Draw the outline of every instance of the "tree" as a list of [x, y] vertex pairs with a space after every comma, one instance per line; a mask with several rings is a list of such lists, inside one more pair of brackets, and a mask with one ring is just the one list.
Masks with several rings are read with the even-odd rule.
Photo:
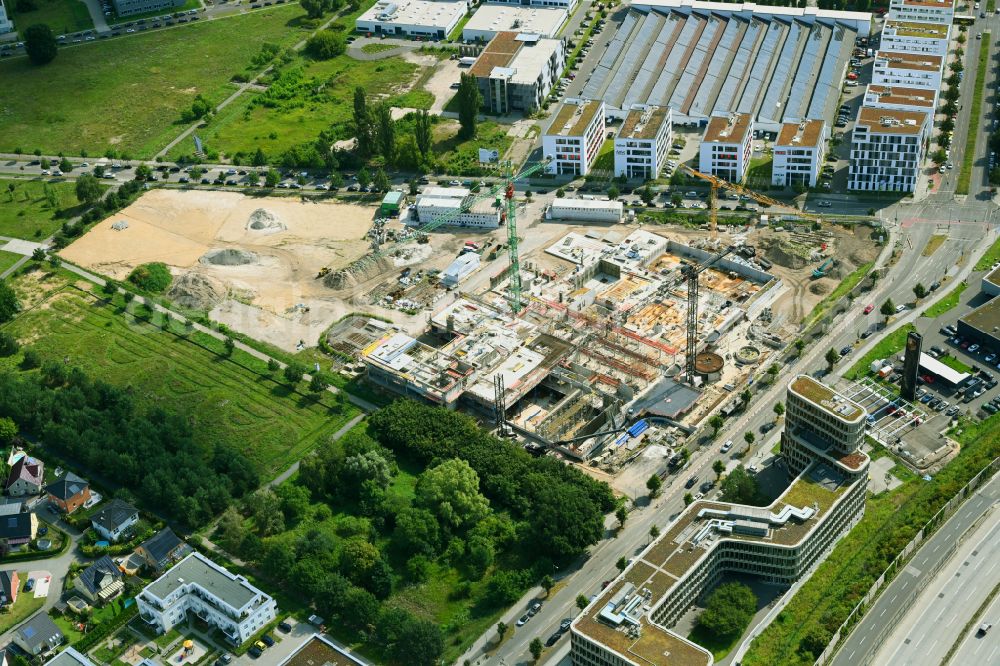
[[619, 571], [623, 571], [628, 565], [628, 560], [623, 556], [616, 561], [616, 566]]
[[713, 430], [713, 437], [715, 437], [724, 424], [724, 421], [721, 415], [717, 414], [710, 417], [709, 424]]
[[269, 358], [267, 364], [267, 368], [270, 373], [274, 373], [279, 369], [280, 365], [278, 361], [273, 358]]
[[556, 190], [556, 197], [560, 198], [564, 198], [566, 194], [564, 188], [561, 187]]
[[650, 526], [649, 533], [650, 539], [655, 540], [660, 534], [660, 528], [654, 524]]
[[313, 19], [319, 19], [324, 15], [325, 4], [324, 0], [300, 0], [300, 5], [307, 13], [308, 18]]
[[386, 164], [393, 164], [396, 156], [396, 145], [395, 122], [392, 118], [390, 106], [386, 103], [381, 103], [376, 106], [374, 111], [375, 137], [379, 152], [383, 158]]
[[773, 410], [776, 416], [776, 417], [780, 418], [785, 412], [785, 408], [782, 402], [778, 401], [773, 407]]
[[18, 434], [18, 428], [15, 422], [10, 417], [2, 417], [0, 420], [0, 443], [7, 444], [9, 445]]
[[828, 371], [832, 371], [836, 363], [839, 358], [839, 355], [835, 349], [829, 348], [824, 357], [828, 365]]
[[225, 352], [226, 356], [231, 356], [235, 349], [235, 341], [231, 337], [227, 336], [224, 339], [224, 344]]
[[458, 110], [460, 126], [459, 137], [465, 139], [470, 139], [476, 135], [478, 114], [483, 102], [475, 76], [467, 73], [461, 73], [459, 88], [456, 96], [458, 104]]
[[286, 366], [283, 372], [284, 377], [289, 384], [296, 384], [301, 381], [305, 373], [305, 367], [301, 364], [293, 361]]
[[583, 594], [579, 594], [576, 598], [575, 602], [578, 609], [582, 611], [589, 605], [589, 601], [587, 597]]
[[369, 172], [366, 167], [362, 167], [358, 172], [356, 176], [356, 179], [360, 188], [365, 190], [371, 183], [371, 176]]
[[72, 162], [67, 158], [63, 157], [59, 164], [59, 169], [64, 173], [69, 173], [73, 171], [74, 166]]
[[285, 518], [280, 506], [280, 501], [277, 495], [270, 489], [265, 489], [254, 493], [248, 504], [252, 513], [257, 530], [261, 536], [268, 536], [280, 533], [285, 530]]
[[646, 484], [647, 489], [649, 492], [650, 497], [657, 497], [662, 487], [662, 480], [659, 475], [654, 473], [647, 479]]
[[740, 394], [740, 400], [745, 408], [750, 402], [752, 398], [752, 393], [749, 388], [743, 390]]
[[728, 637], [740, 635], [752, 619], [757, 607], [757, 598], [749, 586], [736, 582], [722, 584], [711, 593], [707, 599], [705, 611], [699, 616], [697, 621], [698, 625], [714, 635], [721, 637]]
[[263, 166], [267, 164], [267, 157], [262, 148], [259, 147], [258, 146], [251, 159], [251, 165], [257, 167]]
[[414, 136], [416, 144], [421, 156], [426, 159], [430, 152], [432, 143], [431, 115], [425, 110], [421, 110], [417, 112], [414, 122]]
[[508, 630], [508, 625], [500, 620], [497, 625], [497, 631], [498, 643], [502, 642], [504, 637]]
[[[679, 207], [683, 202], [683, 196], [678, 192], [676, 192], [671, 195], [671, 202], [675, 207]], [[675, 172], [675, 176], [678, 172]]]
[[343, 54], [346, 50], [346, 40], [343, 34], [329, 30], [321, 30], [308, 39], [305, 46], [305, 52], [315, 60], [328, 60]]
[[234, 507], [230, 506], [223, 513], [219, 520], [217, 528], [217, 533], [219, 536], [220, 543], [232, 552], [239, 552], [245, 535], [245, 531], [243, 525], [243, 517]]
[[726, 476], [721, 485], [723, 501], [751, 505], [759, 504], [762, 499], [758, 483], [756, 477], [748, 473], [744, 467], [740, 465]]
[[272, 188], [276, 187], [279, 183], [281, 179], [280, 172], [272, 168], [268, 169], [264, 176], [265, 182], [265, 186], [268, 188]]
[[6, 281], [0, 279], [0, 323], [8, 321], [11, 319], [20, 311], [21, 307], [19, 300], [16, 294]]
[[100, 199], [102, 192], [98, 179], [94, 175], [84, 174], [77, 179], [75, 187], [77, 199], [82, 203], [90, 205]]
[[354, 90], [353, 113], [357, 150], [360, 157], [365, 158], [371, 155], [374, 145], [374, 133], [371, 115], [368, 109], [365, 91], [363, 87], [359, 86]]
[[373, 181], [373, 185], [376, 190], [380, 192], [387, 192], [391, 187], [390, 181], [386, 173], [383, 169], [379, 169], [376, 173]]
[[721, 460], [716, 459], [713, 463], [712, 468], [716, 475], [717, 481], [722, 478], [721, 477], [725, 469], [725, 463]]
[[615, 185], [611, 185], [607, 190], [607, 194], [608, 198], [612, 201], [616, 200], [620, 195], [620, 191]]
[[804, 349], [806, 345], [805, 341], [800, 338], [795, 340], [793, 344], [797, 354], [801, 354]]
[[886, 299], [880, 308], [880, 313], [886, 318], [886, 322], [888, 322], [888, 318], [895, 313], [895, 305], [891, 298], [890, 299]]
[[649, 184], [646, 184], [640, 192], [640, 197], [643, 202], [648, 206], [654, 201], [655, 195]]
[[555, 585], [555, 582], [551, 575], [545, 574], [547, 575], [543, 576], [540, 582], [541, 587], [545, 590], [547, 598], [552, 589]]
[[40, 247], [35, 247], [32, 252], [32, 260], [38, 262], [44, 261], [46, 257], [46, 253], [44, 249]]
[[689, 506], [694, 500], [693, 495], [689, 492], [688, 492], [684, 494], [683, 499], [685, 506]]
[[134, 175], [134, 179], [138, 181], [144, 181], [150, 178], [152, 174], [152, 170], [148, 165], [144, 164], [139, 164], [135, 169]]
[[540, 638], [536, 636], [529, 645], [529, 650], [534, 660], [537, 661], [541, 657], [543, 650], [543, 646], [542, 642]]
[[44, 24], [36, 24], [27, 28], [23, 34], [25, 49], [30, 61], [36, 65], [46, 65], [56, 57], [58, 50], [58, 44], [50, 28]]
[[435, 555], [440, 547], [440, 529], [438, 521], [434, 514], [426, 509], [408, 507], [399, 512], [396, 516], [396, 525], [393, 534], [392, 542], [394, 547], [408, 554], [418, 554]]
[[318, 394], [324, 391], [328, 388], [328, 384], [324, 378], [318, 373], [314, 373], [311, 377], [309, 384], [309, 390], [313, 393]]
[[628, 517], [628, 513], [627, 509], [624, 505], [620, 505], [617, 509], [615, 513], [616, 519], [618, 520], [620, 527], [623, 527]]
[[928, 293], [926, 289], [923, 284], [918, 282], [912, 289], [914, 294], [917, 299], [921, 299], [925, 297]]
[[454, 530], [463, 530], [477, 523], [489, 514], [489, 501], [479, 492], [479, 476], [466, 461], [459, 459], [451, 459], [424, 471], [418, 479], [415, 490], [414, 505], [427, 509], [436, 514], [443, 527]]
[[755, 436], [753, 432], [747, 430], [744, 434], [744, 439], [749, 446], [753, 444], [755, 440]]

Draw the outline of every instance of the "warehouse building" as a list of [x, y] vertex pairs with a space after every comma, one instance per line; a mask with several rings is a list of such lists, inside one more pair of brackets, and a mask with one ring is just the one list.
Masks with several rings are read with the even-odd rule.
[[787, 420], [782, 438], [782, 454], [792, 481], [787, 490], [767, 508], [712, 501], [695, 501], [576, 617], [571, 626], [571, 655], [574, 666], [632, 666], [640, 664], [707, 666], [715, 662], [711, 653], [670, 630], [698, 599], [717, 585], [727, 575], [750, 575], [772, 584], [790, 585], [805, 575], [864, 515], [869, 457], [859, 450], [864, 438], [865, 410], [812, 378], [800, 375], [789, 383]]
[[957, 325], [958, 329], [958, 334], [967, 339], [973, 340], [990, 350], [1000, 351], [1000, 298], [994, 298], [971, 312], [959, 318]]
[[565, 9], [556, 7], [533, 7], [499, 4], [481, 4], [474, 14], [463, 28], [462, 38], [467, 42], [488, 42], [500, 32], [508, 31], [538, 35], [542, 37], [555, 38], [568, 19], [568, 13]]
[[930, 131], [931, 117], [928, 113], [861, 107], [853, 133], [848, 186], [850, 190], [867, 191], [889, 191], [910, 192], [914, 191]]
[[914, 88], [899, 86], [885, 86], [873, 84], [869, 84], [864, 95], [863, 105], [868, 107], [904, 111], [913, 111], [929, 113], [934, 113], [937, 91], [924, 88]]
[[942, 76], [943, 58], [937, 55], [887, 51], [881, 50], [875, 55], [872, 83], [877, 85], [925, 88], [937, 91], [941, 89], [942, 83]]
[[427, 224], [444, 216], [450, 216], [446, 226], [473, 227], [491, 229], [500, 226], [501, 212], [493, 203], [485, 199], [476, 201], [469, 189], [458, 187], [429, 187], [417, 197], [413, 208], [416, 214], [416, 220], [410, 219], [411, 223], [416, 222], [422, 225]]
[[805, 186], [814, 187], [818, 181], [824, 158], [827, 135], [825, 122], [821, 120], [810, 120], [799, 123], [787, 123], [783, 125], [773, 146], [772, 184], [781, 187]]
[[621, 117], [635, 104], [671, 107], [675, 124], [705, 125], [712, 116], [740, 113], [753, 115], [756, 128], [777, 133], [782, 123], [833, 117], [838, 102], [841, 84], [858, 35], [867, 35], [871, 14], [865, 13], [699, 2], [688, 0], [668, 0], [633, 4], [579, 96], [606, 102], [610, 116]]
[[445, 39], [459, 23], [468, 10], [468, 2], [464, 0], [378, 0], [379, 1], [357, 18], [356, 23], [356, 31], [376, 35], [401, 36], [411, 36], [432, 39]]
[[570, 220], [586, 222], [599, 222], [620, 223], [623, 218], [624, 207], [622, 201], [612, 201], [604, 199], [585, 199], [555, 198], [546, 212], [546, 219], [557, 220]]
[[884, 25], [880, 45], [882, 50], [894, 52], [924, 53], [941, 56], [947, 56], [950, 36], [950, 26], [946, 24], [888, 20]]
[[533, 34], [505, 31], [497, 33], [478, 57], [470, 70], [470, 74], [476, 77], [484, 108], [492, 114], [505, 114], [515, 110], [531, 113], [540, 107], [557, 81], [565, 66], [565, 50], [562, 40], [545, 38]]
[[556, 7], [565, 9], [570, 14], [576, 6], [578, 0], [488, 0], [492, 3], [511, 5], [521, 5], [535, 7]]
[[552, 159], [546, 167], [546, 172], [550, 174], [584, 176], [588, 174], [599, 152], [605, 137], [605, 114], [604, 103], [598, 100], [567, 100], [557, 111], [552, 122], [542, 138], [543, 155]]
[[657, 178], [664, 167], [672, 142], [672, 115], [670, 107], [653, 107], [638, 105], [628, 112], [621, 128], [614, 141], [614, 173], [616, 177], [637, 178], [645, 180]]
[[699, 171], [717, 176], [732, 183], [742, 183], [745, 178], [751, 155], [754, 124], [753, 116], [747, 112], [714, 117], [709, 120], [699, 148]]
[[954, 0], [890, 0], [889, 19], [894, 20], [952, 24], [954, 17]]
[[980, 291], [990, 296], [996, 296], [1000, 295], [1000, 268], [993, 270], [982, 278]]

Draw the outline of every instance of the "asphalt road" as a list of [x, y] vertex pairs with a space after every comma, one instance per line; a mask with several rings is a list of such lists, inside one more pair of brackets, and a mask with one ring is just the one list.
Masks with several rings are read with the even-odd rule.
[[963, 666], [969, 664], [995, 664], [1000, 663], [1000, 634], [997, 630], [1000, 623], [1000, 596], [997, 596], [981, 617], [981, 620], [994, 624], [993, 628], [984, 636], [978, 636], [979, 620], [966, 632], [959, 647], [947, 664], [951, 666]]
[[[1000, 501], [1000, 474], [987, 485], [981, 488], [962, 504], [952, 517], [931, 536], [913, 556], [907, 566], [885, 588], [859, 624], [855, 626], [840, 650], [829, 663], [833, 666], [856, 666], [869, 663], [876, 650], [883, 645], [882, 638], [895, 623], [901, 610], [908, 609], [921, 590], [934, 587], [938, 579], [935, 573], [954, 551], [953, 547], [971, 526]], [[926, 650], [945, 643], [942, 653], [946, 652], [951, 643], [944, 640], [934, 643], [941, 630], [940, 623], [933, 621], [936, 630], [923, 634], [922, 643], [930, 637], [929, 644], [913, 654], [926, 656]], [[990, 547], [990, 553], [1000, 550], [1000, 544], [994, 540]], [[968, 614], [975, 610], [976, 604], [970, 604], [967, 609]], [[996, 560], [983, 557], [981, 561], [995, 564]], [[948, 596], [957, 585], [948, 583]], [[922, 664], [937, 663], [922, 659]], [[963, 607], [960, 599], [958, 609]], [[894, 661], [878, 663], [898, 663]]]

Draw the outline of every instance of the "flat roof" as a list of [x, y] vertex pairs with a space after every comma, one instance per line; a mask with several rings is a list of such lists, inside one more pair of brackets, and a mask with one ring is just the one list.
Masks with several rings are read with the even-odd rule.
[[161, 599], [165, 599], [178, 589], [187, 584], [196, 584], [217, 597], [235, 609], [242, 609], [260, 595], [268, 596], [244, 579], [230, 572], [197, 552], [193, 552], [145, 588], [142, 593]]
[[997, 268], [986, 275], [983, 279], [993, 284], [993, 285], [1000, 286], [1000, 268]]
[[815, 147], [820, 145], [823, 140], [825, 122], [821, 120], [809, 120], [799, 123], [783, 123], [775, 145], [789, 147]]
[[925, 124], [927, 120], [927, 113], [918, 111], [908, 111], [892, 109], [885, 109], [870, 107], [861, 107], [856, 124], [867, 126], [873, 133], [918, 135], [922, 133]]
[[667, 122], [670, 111], [669, 107], [653, 106], [646, 109], [633, 109], [628, 112], [617, 138], [647, 140], [655, 138], [662, 125]]
[[953, 0], [897, 0], [897, 3], [906, 6], [919, 6], [926, 7], [949, 8], [953, 7]]
[[944, 23], [928, 23], [909, 21], [890, 20], [885, 23], [885, 28], [890, 28], [894, 30], [896, 35], [903, 37], [909, 37], [935, 39], [947, 39], [949, 31], [949, 25]]
[[959, 319], [965, 324], [985, 334], [996, 338], [1000, 338], [1000, 307], [1000, 298], [994, 298]]
[[502, 31], [495, 35], [480, 54], [470, 70], [470, 74], [480, 77], [489, 77], [495, 67], [507, 67], [517, 52], [523, 44], [517, 39], [518, 33], [510, 31]]
[[563, 103], [555, 116], [546, 133], [549, 135], [568, 136], [578, 137], [583, 136], [595, 116], [604, 103], [599, 100], [585, 100], [581, 104]]
[[894, 51], [884, 51], [880, 50], [876, 55], [876, 65], [881, 60], [887, 61], [891, 68], [918, 71], [933, 71], [940, 72], [943, 60], [941, 56], [923, 53], [914, 53]]
[[705, 10], [718, 13], [737, 13], [754, 12], [760, 14], [768, 14], [792, 18], [797, 17], [807, 18], [811, 17], [851, 21], [866, 25], [870, 23], [872, 16], [871, 12], [863, 12], [823, 9], [812, 7], [803, 8], [774, 6], [749, 2], [737, 2], [733, 3], [719, 2], [708, 2], [697, 0], [638, 0], [632, 6], [671, 9], [689, 8], [693, 10]]
[[703, 142], [716, 142], [742, 144], [751, 127], [753, 120], [752, 114], [746, 113], [736, 113], [725, 116], [714, 116], [709, 119], [703, 138]]
[[969, 374], [956, 370], [925, 353], [921, 352], [919, 359], [919, 366], [924, 369], [953, 385], [958, 384], [967, 378]]
[[319, 634], [315, 634], [310, 637], [283, 661], [278, 666], [369, 666], [367, 662], [343, 649]]
[[789, 389], [841, 420], [848, 422], [856, 422], [866, 414], [864, 408], [857, 403], [841, 395], [825, 384], [808, 375], [800, 374], [790, 382]]
[[466, 13], [467, 2], [461, 0], [380, 0], [358, 17], [357, 21], [399, 24], [427, 27], [446, 27]]
[[489, 32], [513, 31], [519, 33], [528, 33], [551, 37], [556, 35], [568, 17], [566, 9], [553, 7], [533, 7], [503, 4], [481, 4], [479, 8], [466, 24], [463, 30]]
[[514, 83], [532, 84], [537, 81], [543, 70], [554, 54], [562, 48], [561, 40], [547, 38], [543, 38], [524, 43], [522, 48], [516, 53], [509, 66], [513, 71], [510, 80]]
[[623, 210], [623, 202], [619, 201], [613, 201], [606, 199], [554, 198], [552, 205], [553, 208], [563, 207], [577, 209], [606, 210], [614, 210], [620, 212]]
[[888, 86], [869, 84], [867, 88], [865, 103], [876, 103], [925, 107], [930, 109], [934, 109], [936, 91], [930, 89], [898, 86]]

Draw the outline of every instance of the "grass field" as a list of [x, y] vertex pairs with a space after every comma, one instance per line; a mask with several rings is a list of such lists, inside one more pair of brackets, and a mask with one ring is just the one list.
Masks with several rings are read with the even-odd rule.
[[944, 242], [947, 238], [947, 235], [935, 234], [929, 239], [922, 252], [922, 256], [927, 257], [932, 255]]
[[[225, 109], [198, 135], [211, 149], [230, 156], [238, 152], [253, 152], [259, 147], [268, 155], [273, 157], [294, 146], [315, 140], [323, 130], [338, 126], [344, 127], [343, 138], [350, 136], [349, 127], [353, 113], [353, 96], [356, 86], [363, 86], [370, 96], [387, 96], [404, 93], [420, 68], [399, 58], [371, 61], [359, 61], [344, 55], [318, 63], [302, 56], [285, 67], [278, 83], [267, 93], [246, 94]], [[173, 158], [194, 152], [193, 139], [175, 147], [169, 155]], [[415, 108], [428, 108], [433, 100], [429, 93], [424, 94], [432, 99], [423, 106], [417, 106], [418, 99], [410, 100]]]
[[368, 43], [361, 47], [361, 51], [367, 54], [375, 54], [399, 48], [397, 44], [375, 43]]
[[23, 590], [23, 586], [27, 583], [27, 571], [21, 571], [19, 577], [19, 583], [21, 589], [17, 596], [16, 602], [11, 606], [9, 611], [5, 611], [0, 617], [0, 632], [5, 632], [19, 624], [39, 610], [45, 602], [45, 598], [35, 598], [33, 592]]
[[974, 266], [974, 270], [978, 271], [987, 270], [991, 268], [993, 264], [1000, 262], [1000, 240], [994, 242]]
[[[38, 180], [0, 180], [0, 236], [8, 236], [38, 241], [48, 237], [60, 228], [64, 220], [78, 213], [79, 204], [75, 194], [75, 184], [71, 182], [56, 182], [48, 183]], [[50, 206], [49, 198], [46, 193], [46, 187], [51, 194], [55, 207]], [[10, 190], [10, 185], [14, 185], [14, 191]]]
[[969, 373], [973, 370], [971, 367], [954, 356], [949, 355], [945, 355], [938, 358], [939, 361], [945, 365], [961, 373]]
[[[989, 51], [991, 35], [990, 31], [983, 31], [978, 54], [978, 66], [969, 118], [981, 118], [981, 110], [985, 89], [985, 79], [989, 64]], [[976, 152], [976, 147], [979, 124], [970, 121], [966, 136], [960, 174], [956, 186], [956, 194], [968, 194], [969, 190], [973, 164]]]
[[871, 361], [888, 359], [903, 349], [907, 334], [915, 329], [912, 325], [907, 324], [879, 340], [873, 349], [854, 364], [844, 376], [848, 379], [857, 379], [868, 374]]
[[[319, 402], [270, 378], [262, 362], [238, 350], [229, 359], [221, 355], [222, 342], [203, 334], [183, 335], [183, 325], [173, 322], [169, 332], [139, 321], [117, 306], [107, 305], [86, 291], [68, 286], [62, 275], [39, 276], [39, 271], [20, 278], [14, 286], [26, 295], [44, 288], [54, 289], [37, 305], [28, 309], [3, 328], [39, 353], [43, 359], [67, 359], [90, 375], [118, 386], [132, 386], [137, 402], [190, 416], [197, 442], [225, 443], [243, 451], [265, 478], [275, 474], [306, 454], [318, 440], [326, 438], [357, 412], [351, 407], [336, 408], [332, 395], [324, 395]], [[14, 356], [3, 363], [9, 368], [19, 361]]]
[[0, 97], [0, 151], [40, 149], [47, 153], [79, 154], [83, 149], [93, 156], [112, 149], [137, 157], [150, 157], [186, 126], [179, 120], [181, 108], [188, 107], [198, 93], [217, 104], [235, 90], [229, 79], [244, 70], [265, 41], [287, 47], [304, 37], [303, 10], [296, 4], [234, 17], [197, 23], [181, 28], [140, 34], [121, 39], [94, 42], [60, 52], [56, 59], [44, 67], [44, 75], [24, 57], [0, 63], [0, 78], [14, 94]]
[[0, 274], [1, 274], [16, 263], [20, 259], [22, 255], [10, 252], [0, 251]]
[[943, 298], [930, 307], [924, 312], [923, 316], [935, 318], [954, 308], [958, 305], [960, 296], [968, 286], [967, 282], [962, 281]]
[[41, 23], [48, 25], [56, 36], [90, 29], [94, 26], [86, 5], [82, 0], [32, 0], [37, 8], [28, 12], [18, 12], [17, 7], [17, 0], [4, 3], [8, 13], [18, 30], [23, 30], [32, 25]]
[[773, 158], [768, 155], [763, 157], [752, 158], [748, 170], [747, 181], [749, 188], [760, 190], [767, 190], [771, 187], [771, 183], [773, 164]]
[[459, 125], [457, 121], [442, 121], [433, 126], [433, 141], [431, 153], [435, 156], [445, 173], [457, 175], [478, 175], [485, 172], [479, 165], [478, 148], [496, 149], [502, 157], [510, 147], [512, 140], [507, 134], [507, 127], [492, 121], [480, 122], [477, 126], [476, 136], [469, 140], [462, 140], [458, 137]]
[[874, 266], [874, 262], [870, 262], [860, 266], [843, 279], [838, 286], [819, 303], [812, 311], [803, 324], [803, 328], [807, 328], [824, 316], [837, 302], [860, 283], [868, 274]]

